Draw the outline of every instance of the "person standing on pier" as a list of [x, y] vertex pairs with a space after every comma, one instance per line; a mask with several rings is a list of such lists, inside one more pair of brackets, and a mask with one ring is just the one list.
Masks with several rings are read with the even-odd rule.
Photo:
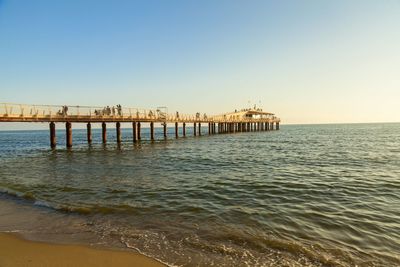
[[65, 115], [66, 117], [68, 110], [68, 106], [64, 105], [63, 108], [63, 115]]

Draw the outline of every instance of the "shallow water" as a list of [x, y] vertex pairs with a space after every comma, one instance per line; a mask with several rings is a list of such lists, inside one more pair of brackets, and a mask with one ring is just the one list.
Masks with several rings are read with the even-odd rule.
[[[167, 141], [162, 140], [161, 132], [157, 132], [158, 141], [152, 143], [145, 140], [136, 146], [131, 143], [130, 129], [123, 130], [123, 142], [121, 146], [116, 145], [114, 130], [109, 130], [109, 145], [100, 144], [100, 130], [94, 130], [94, 144], [89, 147], [85, 142], [85, 130], [73, 130], [74, 146], [72, 150], [64, 149], [64, 131], [57, 131], [59, 143], [57, 150], [49, 150], [48, 131], [0, 132], [0, 188], [3, 202], [10, 201], [19, 206], [35, 206], [43, 219], [31, 222], [30, 227], [15, 223], [23, 212], [11, 209], [20, 216], [14, 216], [11, 224], [0, 218], [0, 230], [29, 230], [30, 236], [40, 235], [40, 239], [60, 233], [71, 236], [73, 240], [117, 247], [129, 247], [173, 266], [356, 266], [400, 266], [400, 124], [350, 124], [342, 125], [282, 126], [281, 131], [231, 134], [174, 139], [172, 133]], [[61, 231], [59, 225], [69, 231]], [[202, 127], [205, 135], [208, 128]]]

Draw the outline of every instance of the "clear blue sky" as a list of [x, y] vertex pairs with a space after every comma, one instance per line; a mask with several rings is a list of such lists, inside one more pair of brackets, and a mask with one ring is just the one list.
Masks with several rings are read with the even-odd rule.
[[247, 106], [249, 100], [277, 114], [287, 123], [374, 122], [400, 121], [400, 1], [357, 0], [331, 1], [221, 1], [164, 1], [106, 1], [94, 0], [44, 1], [0, 0], [0, 102], [9, 102], [33, 104], [116, 105], [151, 108], [159, 106], [168, 106], [170, 111], [219, 113]]

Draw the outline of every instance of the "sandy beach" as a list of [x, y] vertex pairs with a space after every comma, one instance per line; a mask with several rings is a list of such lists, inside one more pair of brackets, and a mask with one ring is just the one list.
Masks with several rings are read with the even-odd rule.
[[155, 267], [163, 265], [156, 261], [137, 253], [93, 248], [79, 245], [63, 245], [35, 242], [25, 240], [16, 235], [0, 233], [0, 267], [20, 267], [25, 266], [36, 267], [58, 266], [62, 267], [77, 266], [127, 266]]

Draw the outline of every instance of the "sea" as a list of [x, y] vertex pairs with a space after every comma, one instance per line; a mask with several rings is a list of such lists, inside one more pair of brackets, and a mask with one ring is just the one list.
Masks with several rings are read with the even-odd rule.
[[65, 148], [65, 132], [63, 124], [57, 124], [57, 148], [52, 150], [49, 145], [49, 131], [0, 131], [0, 231], [17, 233], [29, 239], [57, 243], [84, 244], [96, 247], [104, 247], [141, 253], [169, 266], [400, 266], [400, 123], [382, 124], [282, 125], [280, 131], [236, 133], [209, 135], [207, 127], [202, 127], [203, 135], [194, 137], [192, 128], [187, 130], [187, 137], [175, 139], [174, 129], [168, 128], [168, 137], [164, 140], [161, 128], [156, 128], [156, 142], [149, 141], [149, 129], [143, 128], [142, 142], [132, 143], [132, 130], [128, 128], [122, 130], [123, 143], [116, 144], [115, 129], [108, 129], [108, 144], [101, 144], [101, 129], [93, 129], [93, 144], [87, 145], [85, 129], [73, 129], [73, 148]]

